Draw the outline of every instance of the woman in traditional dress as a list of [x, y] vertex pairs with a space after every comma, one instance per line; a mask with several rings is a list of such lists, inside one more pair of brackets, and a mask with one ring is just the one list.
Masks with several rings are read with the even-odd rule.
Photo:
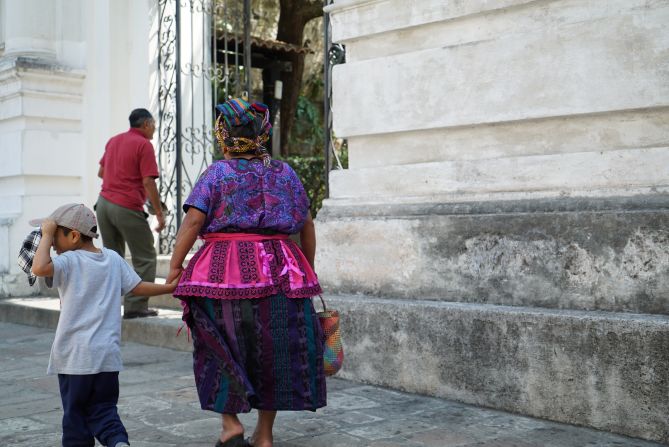
[[[277, 410], [315, 410], [326, 405], [326, 386], [323, 368], [323, 334], [311, 300], [321, 289], [313, 269], [315, 250], [315, 231], [305, 190], [295, 173], [286, 163], [271, 159], [264, 146], [270, 134], [269, 112], [266, 105], [235, 99], [217, 106], [216, 135], [225, 158], [211, 164], [201, 175], [184, 205], [185, 217], [177, 235], [167, 282], [184, 271], [174, 296], [182, 300], [183, 318], [192, 334], [194, 350], [194, 374], [201, 407], [222, 414], [222, 429], [216, 447], [236, 447], [246, 445], [244, 429], [237, 415], [255, 408], [259, 413], [256, 427], [248, 442], [255, 447], [271, 447], [272, 429]], [[199, 236], [204, 242], [184, 270], [182, 266], [186, 256]], [[288, 237], [296, 233], [300, 236], [301, 248]]]

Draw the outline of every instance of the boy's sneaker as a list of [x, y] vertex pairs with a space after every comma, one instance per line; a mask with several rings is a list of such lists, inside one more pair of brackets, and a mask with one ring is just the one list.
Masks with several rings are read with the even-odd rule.
[[129, 444], [125, 442], [118, 442], [120, 443], [116, 443], [115, 447], [129, 447]]

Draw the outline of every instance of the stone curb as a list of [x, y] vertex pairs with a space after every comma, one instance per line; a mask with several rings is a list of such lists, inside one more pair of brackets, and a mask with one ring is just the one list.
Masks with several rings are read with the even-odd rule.
[[[183, 351], [192, 351], [192, 346], [188, 336], [188, 332], [185, 326], [177, 337], [177, 333], [182, 325], [181, 312], [167, 309], [159, 309], [159, 317], [153, 317], [129, 320], [122, 320], [122, 340]], [[56, 328], [59, 316], [59, 300], [55, 298], [43, 298], [9, 298], [0, 300], [0, 321], [52, 329]]]

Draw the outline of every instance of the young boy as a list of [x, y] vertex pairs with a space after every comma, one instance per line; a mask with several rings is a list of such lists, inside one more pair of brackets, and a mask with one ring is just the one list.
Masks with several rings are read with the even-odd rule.
[[[64, 411], [62, 445], [66, 447], [75, 446], [94, 446], [94, 436], [104, 446], [115, 447], [128, 446], [128, 435], [117, 413], [119, 390], [118, 374], [122, 367], [120, 351], [121, 321], [121, 297], [130, 291], [138, 295], [151, 296], [170, 293], [175, 289], [178, 279], [169, 284], [161, 285], [142, 281], [129, 265], [114, 251], [95, 247], [92, 239], [98, 237], [95, 214], [82, 204], [67, 204], [56, 209], [49, 217], [30, 221], [31, 225], [41, 225], [42, 236], [33, 260], [32, 271], [36, 276], [53, 277], [53, 284], [58, 290], [61, 302], [61, 310], [49, 362], [47, 374], [58, 374], [62, 402]], [[51, 259], [50, 252], [52, 245], [60, 256]]]

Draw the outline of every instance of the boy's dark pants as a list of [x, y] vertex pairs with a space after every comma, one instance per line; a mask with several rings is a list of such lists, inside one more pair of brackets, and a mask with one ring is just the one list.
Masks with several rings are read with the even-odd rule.
[[97, 374], [83, 375], [71, 375], [59, 374], [58, 376], [64, 413], [62, 424], [63, 428], [62, 445], [66, 447], [93, 447], [95, 443], [94, 436], [104, 446], [114, 447], [118, 442], [128, 442], [128, 435], [118, 415], [117, 408], [119, 389], [118, 372], [102, 372]]

